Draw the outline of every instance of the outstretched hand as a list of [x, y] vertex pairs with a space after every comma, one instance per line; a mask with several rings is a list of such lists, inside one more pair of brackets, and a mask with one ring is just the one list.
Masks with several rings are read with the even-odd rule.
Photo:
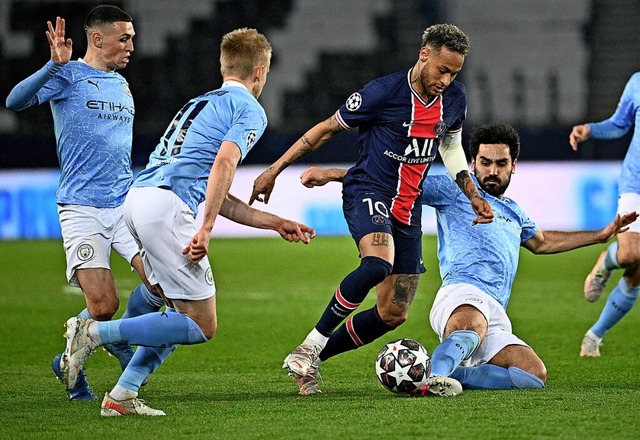
[[51, 60], [59, 64], [65, 64], [70, 61], [72, 53], [72, 40], [69, 38], [65, 38], [65, 19], [56, 16], [56, 24], [55, 29], [50, 21], [47, 22], [48, 31], [45, 32], [50, 46], [51, 54]]
[[271, 192], [272, 192], [275, 184], [275, 180], [277, 176], [274, 171], [273, 167], [269, 167], [269, 168], [260, 174], [254, 181], [253, 190], [248, 203], [250, 206], [256, 200], [263, 203], [268, 204]]
[[639, 214], [636, 212], [632, 212], [622, 215], [618, 214], [614, 220], [606, 226], [600, 231], [601, 237], [602, 242], [606, 242], [613, 238], [617, 234], [625, 232], [629, 229], [628, 225], [629, 225], [638, 219]]
[[275, 230], [286, 240], [290, 242], [301, 242], [305, 244], [309, 244], [310, 240], [316, 236], [315, 230], [303, 224], [288, 220], [284, 220]]
[[477, 216], [472, 223], [473, 225], [491, 223], [493, 220], [494, 215], [493, 210], [491, 206], [487, 201], [487, 200], [479, 196], [475, 197], [471, 200], [471, 205], [474, 212]]

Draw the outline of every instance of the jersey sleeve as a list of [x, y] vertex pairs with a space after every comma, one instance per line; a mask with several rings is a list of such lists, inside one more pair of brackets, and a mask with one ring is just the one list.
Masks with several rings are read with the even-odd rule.
[[613, 139], [621, 137], [627, 133], [633, 125], [635, 120], [635, 115], [638, 105], [635, 101], [640, 94], [640, 73], [635, 73], [627, 83], [614, 114], [608, 119], [598, 123], [592, 123], [588, 124], [590, 128], [590, 137], [597, 139]]
[[522, 220], [521, 237], [520, 243], [523, 244], [534, 236], [538, 230], [537, 225], [519, 208], [519, 214]]
[[363, 88], [349, 96], [346, 101], [338, 110], [335, 115], [341, 126], [346, 129], [352, 128], [371, 121], [377, 121], [382, 110], [386, 92], [378, 80], [374, 80], [363, 87]]
[[57, 74], [63, 66], [50, 60], [40, 69], [16, 85], [11, 91], [7, 97], [6, 102], [6, 106], [12, 110], [19, 111], [40, 103], [45, 101], [40, 98], [40, 93], [46, 85], [59, 75]]
[[457, 118], [449, 127], [446, 133], [450, 135], [462, 132], [463, 124], [466, 118], [468, 108], [467, 103], [467, 99], [466, 90], [463, 83], [458, 83], [460, 88], [460, 92], [457, 100], [455, 103]]
[[241, 154], [242, 161], [262, 135], [266, 127], [265, 120], [263, 113], [258, 107], [248, 106], [239, 113], [237, 118], [224, 137], [223, 140], [234, 142], [240, 148]]

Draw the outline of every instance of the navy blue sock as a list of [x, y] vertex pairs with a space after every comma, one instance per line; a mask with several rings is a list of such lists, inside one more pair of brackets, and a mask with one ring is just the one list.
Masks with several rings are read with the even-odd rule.
[[370, 290], [385, 279], [391, 273], [392, 265], [386, 261], [378, 257], [365, 257], [361, 259], [359, 267], [344, 278], [315, 327], [320, 334], [329, 337], [333, 331], [347, 316], [357, 308], [366, 297]]
[[319, 355], [319, 358], [324, 361], [335, 355], [348, 351], [356, 349], [373, 341], [385, 334], [394, 329], [394, 328], [383, 321], [378, 312], [376, 305], [372, 308], [357, 314], [348, 320], [341, 327], [331, 334], [326, 346]]
[[533, 389], [544, 388], [544, 384], [540, 378], [519, 368], [511, 366], [507, 369], [493, 364], [486, 364], [473, 367], [458, 367], [450, 376], [460, 382], [464, 388], [471, 389], [496, 390], [521, 389]]

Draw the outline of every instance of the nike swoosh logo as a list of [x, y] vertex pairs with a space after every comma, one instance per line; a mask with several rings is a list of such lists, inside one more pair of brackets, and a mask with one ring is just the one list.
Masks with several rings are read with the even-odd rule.
[[412, 122], [403, 122], [403, 127], [409, 127], [415, 124]]

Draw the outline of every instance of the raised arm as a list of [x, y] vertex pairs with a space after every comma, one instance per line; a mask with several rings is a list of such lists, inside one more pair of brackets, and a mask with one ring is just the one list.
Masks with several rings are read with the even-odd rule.
[[638, 217], [638, 213], [634, 212], [623, 215], [617, 215], [615, 219], [605, 227], [598, 231], [578, 231], [574, 232], [556, 231], [543, 231], [538, 230], [534, 236], [522, 245], [534, 254], [550, 254], [568, 251], [582, 247], [600, 243], [606, 243], [619, 233], [625, 232], [628, 228], [628, 225], [634, 222]]
[[287, 167], [301, 158], [318, 149], [336, 134], [344, 129], [338, 122], [334, 114], [330, 118], [316, 125], [308, 131], [298, 140], [275, 162], [256, 178], [254, 182], [252, 194], [249, 201], [249, 206], [256, 200], [267, 204], [274, 187], [276, 178]]
[[292, 221], [267, 212], [256, 209], [232, 195], [228, 194], [221, 207], [220, 212], [221, 215], [237, 223], [261, 229], [269, 229], [277, 232], [286, 240], [292, 242], [302, 242], [307, 245], [311, 239], [315, 237], [315, 230], [303, 224]]
[[50, 46], [51, 56], [51, 60], [46, 63], [44, 67], [16, 85], [11, 91], [6, 99], [6, 107], [16, 111], [20, 111], [38, 103], [36, 95], [48, 80], [59, 71], [62, 66], [70, 61], [72, 50], [72, 40], [69, 38], [65, 38], [65, 20], [57, 16], [55, 29], [50, 21], [47, 22], [48, 30], [46, 34]]

